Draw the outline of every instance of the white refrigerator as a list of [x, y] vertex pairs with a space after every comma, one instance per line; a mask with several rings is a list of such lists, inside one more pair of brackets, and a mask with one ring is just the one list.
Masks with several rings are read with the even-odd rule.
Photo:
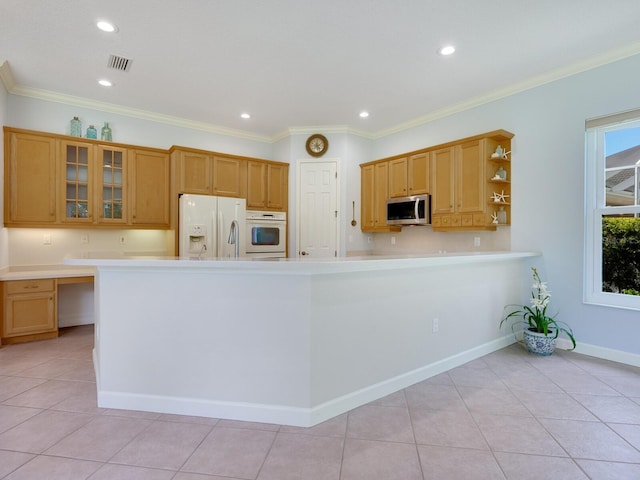
[[232, 258], [236, 256], [236, 252], [243, 258], [246, 254], [246, 200], [241, 198], [220, 197], [204, 195], [182, 194], [179, 199], [179, 253], [180, 257], [201, 258], [213, 258], [217, 257]]

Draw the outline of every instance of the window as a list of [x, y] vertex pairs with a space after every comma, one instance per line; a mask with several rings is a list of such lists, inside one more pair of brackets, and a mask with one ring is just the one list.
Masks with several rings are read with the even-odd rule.
[[586, 221], [585, 244], [585, 274], [584, 297], [586, 303], [591, 303], [640, 310], [640, 110], [587, 121], [585, 217]]

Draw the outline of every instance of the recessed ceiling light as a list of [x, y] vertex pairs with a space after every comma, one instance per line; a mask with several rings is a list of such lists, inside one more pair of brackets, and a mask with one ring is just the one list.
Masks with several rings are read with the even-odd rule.
[[438, 51], [438, 55], [439, 54], [443, 56], [447, 56], [453, 54], [455, 51], [456, 50], [454, 46], [450, 45], [446, 45], [448, 46], [441, 47]]
[[117, 27], [111, 23], [106, 21], [98, 21], [96, 25], [101, 30], [110, 33], [116, 32], [117, 31]]
[[252, 116], [248, 113], [242, 113], [241, 116], [241, 118], [246, 119], [250, 119], [251, 117]]
[[367, 118], [369, 116], [369, 112], [365, 111], [361, 111], [363, 112], [360, 112], [359, 116], [362, 118]]
[[110, 87], [114, 84], [110, 81], [105, 79], [101, 79], [97, 82], [101, 85], [105, 87]]

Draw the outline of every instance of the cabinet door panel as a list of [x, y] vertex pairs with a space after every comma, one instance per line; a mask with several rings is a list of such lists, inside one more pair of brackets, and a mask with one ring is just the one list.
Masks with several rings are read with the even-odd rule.
[[389, 181], [389, 197], [401, 197], [407, 195], [407, 158], [401, 158], [389, 161], [388, 171]]
[[266, 188], [267, 182], [266, 163], [260, 162], [249, 161], [247, 168], [247, 208], [266, 208], [267, 196]]
[[431, 153], [432, 192], [432, 214], [449, 213], [453, 213], [454, 209], [454, 152], [453, 148], [445, 148]]
[[9, 132], [5, 136], [5, 221], [7, 225], [34, 224], [50, 225], [56, 222], [56, 148], [55, 139], [49, 137]]
[[108, 224], [115, 224], [126, 223], [127, 219], [127, 212], [126, 208], [127, 202], [127, 149], [115, 148], [104, 146], [99, 146], [97, 157], [98, 158], [97, 167], [98, 172], [96, 185], [97, 195], [98, 222]]
[[411, 156], [408, 160], [407, 170], [408, 184], [408, 191], [409, 195], [425, 194], [430, 193], [430, 157], [429, 153], [424, 153]]
[[212, 175], [211, 166], [211, 157], [207, 155], [203, 154], [188, 152], [180, 152], [180, 193], [201, 194], [211, 194], [211, 187], [210, 183]]
[[483, 154], [482, 141], [474, 141], [456, 147], [457, 151], [458, 170], [457, 175], [457, 211], [462, 213], [483, 211], [487, 201], [484, 197], [485, 185], [486, 181], [484, 177], [484, 164], [485, 160]]
[[55, 296], [54, 292], [45, 292], [29, 294], [5, 296], [4, 326], [3, 336], [8, 337], [20, 335], [41, 333], [55, 331], [57, 327], [55, 313]]
[[161, 228], [169, 228], [169, 155], [165, 153], [137, 150], [129, 151], [130, 190], [131, 212], [131, 223], [137, 225], [155, 226]]
[[246, 162], [239, 159], [216, 156], [213, 160], [213, 194], [218, 195], [232, 197], [242, 197], [243, 189], [243, 185], [246, 175]]
[[364, 232], [369, 229], [373, 229], [375, 225], [374, 220], [375, 203], [374, 186], [374, 165], [369, 165], [361, 168], [361, 228]]
[[62, 221], [66, 223], [92, 223], [94, 219], [94, 205], [92, 196], [93, 190], [94, 146], [90, 143], [70, 141], [61, 141], [59, 150], [60, 156], [60, 172], [63, 172], [63, 178], [60, 179], [62, 192], [61, 196], [62, 204], [60, 208], [60, 216]]
[[288, 189], [287, 187], [288, 177], [288, 167], [282, 165], [268, 164], [267, 169], [267, 208], [273, 210], [286, 210]]
[[386, 227], [386, 201], [388, 197], [388, 162], [375, 164], [374, 179], [374, 193], [375, 197], [374, 206], [374, 223], [375, 227]]

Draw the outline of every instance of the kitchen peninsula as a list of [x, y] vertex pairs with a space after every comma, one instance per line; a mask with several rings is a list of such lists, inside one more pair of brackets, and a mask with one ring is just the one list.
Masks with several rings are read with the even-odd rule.
[[500, 332], [497, 327], [505, 304], [520, 302], [528, 287], [527, 269], [538, 253], [488, 252], [482, 253], [381, 257], [352, 257], [322, 260], [304, 259], [249, 260], [243, 259], [194, 260], [183, 258], [70, 259], [64, 263], [95, 267], [95, 363], [99, 406], [303, 426], [310, 426], [512, 343], [513, 337]]

